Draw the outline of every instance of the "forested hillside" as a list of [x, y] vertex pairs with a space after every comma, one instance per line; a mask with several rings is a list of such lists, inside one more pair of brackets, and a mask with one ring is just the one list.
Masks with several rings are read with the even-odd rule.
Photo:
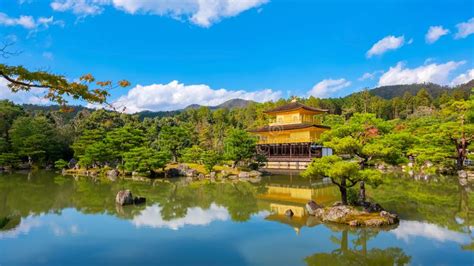
[[[172, 160], [193, 162], [206, 160], [216, 162], [217, 158], [234, 160], [227, 145], [238, 146], [251, 138], [245, 131], [268, 124], [270, 118], [263, 112], [268, 109], [288, 103], [292, 99], [281, 99], [275, 102], [259, 103], [250, 103], [242, 108], [222, 108], [215, 110], [205, 107], [184, 110], [175, 113], [171, 112], [166, 116], [141, 116], [142, 114], [126, 114], [103, 110], [92, 110], [78, 107], [73, 113], [62, 112], [56, 107], [35, 108], [31, 106], [16, 105], [6, 100], [0, 102], [0, 166], [34, 165], [43, 167], [52, 164], [60, 159], [69, 160], [74, 157], [84, 167], [111, 165], [133, 168], [143, 167], [144, 161], [138, 158], [147, 157], [146, 165], [157, 166]], [[461, 129], [471, 130], [474, 120], [474, 97], [461, 87], [433, 96], [425, 89], [420, 89], [414, 96], [407, 92], [401, 97], [395, 97], [389, 100], [374, 95], [369, 91], [363, 91], [340, 99], [321, 99], [312, 97], [298, 100], [309, 106], [328, 109], [331, 115], [327, 115], [322, 121], [334, 129], [346, 123], [361, 123], [360, 119], [365, 119], [369, 124], [376, 120], [375, 126], [383, 125], [379, 131], [389, 136], [373, 147], [397, 147], [389, 152], [393, 163], [403, 162], [409, 154], [440, 164], [453, 163], [446, 158], [456, 158], [456, 148], [452, 139], [459, 135]]]

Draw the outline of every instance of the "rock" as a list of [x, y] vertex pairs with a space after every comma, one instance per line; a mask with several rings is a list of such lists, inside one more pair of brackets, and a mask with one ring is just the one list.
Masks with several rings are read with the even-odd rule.
[[319, 205], [314, 201], [312, 200], [310, 201], [305, 205], [306, 211], [307, 211], [309, 215], [314, 216], [317, 209], [319, 209], [323, 207]]
[[245, 172], [243, 171], [238, 174], [238, 178], [240, 179], [245, 178], [243, 179], [247, 178], [250, 178], [250, 174], [249, 172]]
[[249, 174], [250, 177], [259, 177], [263, 174], [261, 172], [254, 170], [252, 171], [250, 171]]
[[249, 178], [249, 179], [248, 181], [252, 183], [259, 183], [261, 181], [261, 177], [260, 176], [256, 176], [256, 177]]
[[191, 177], [186, 177], [186, 179], [185, 179], [187, 183], [189, 183], [193, 182], [193, 178]]
[[289, 209], [285, 211], [285, 216], [290, 217], [292, 217], [294, 214], [292, 210], [290, 209]]
[[106, 174], [108, 178], [114, 178], [118, 177], [119, 173], [120, 172], [116, 169], [113, 169], [108, 171], [107, 170]]
[[67, 170], [63, 168], [61, 172], [62, 175], [66, 175], [67, 174]]
[[355, 208], [349, 206], [341, 205], [342, 206], [338, 206], [332, 207], [325, 211], [323, 217], [323, 221], [336, 222], [340, 223], [345, 221], [345, 218], [350, 214], [357, 215], [358, 211], [354, 209]]
[[134, 171], [132, 172], [132, 176], [139, 176], [139, 173]]
[[465, 186], [469, 185], [468, 184], [468, 180], [467, 178], [463, 179], [465, 178], [459, 178], [459, 184], [464, 187]]
[[214, 179], [216, 178], [216, 172], [212, 171], [214, 172], [210, 172], [209, 177], [209, 178]]
[[165, 177], [169, 178], [173, 178], [181, 176], [182, 171], [177, 168], [169, 168], [171, 169], [167, 169], [165, 173]]
[[238, 177], [235, 175], [229, 175], [228, 178], [232, 180], [236, 180]]
[[364, 225], [374, 227], [378, 227], [384, 225], [385, 225], [385, 224], [384, 220], [380, 219], [369, 219], [364, 221]]
[[197, 176], [197, 172], [198, 174], [197, 170], [193, 169], [188, 169], [187, 171], [186, 169], [185, 176], [189, 177], [193, 177]]
[[365, 202], [364, 201], [361, 205], [364, 207], [364, 211], [370, 213], [380, 212], [384, 210], [382, 206], [377, 203]]
[[338, 201], [334, 202], [332, 206], [334, 207], [338, 206], [342, 206], [343, 205], [341, 201]]
[[414, 163], [413, 162], [409, 162], [407, 166], [411, 168], [414, 167]]
[[205, 175], [201, 173], [198, 175], [198, 179], [200, 180], [204, 180], [205, 179]]
[[133, 202], [134, 202], [135, 205], [142, 204], [146, 202], [146, 198], [142, 197], [135, 197]]
[[129, 205], [134, 203], [134, 199], [130, 190], [122, 190], [118, 192], [116, 196], [116, 202], [117, 204], [122, 206]]
[[355, 227], [360, 226], [360, 222], [357, 220], [351, 220], [353, 221], [349, 221], [348, 225], [351, 226]]
[[220, 175], [224, 178], [229, 176], [229, 174], [226, 170], [222, 170], [220, 173]]
[[380, 214], [381, 217], [386, 218], [389, 224], [394, 224], [399, 222], [399, 219], [397, 215], [395, 214], [390, 213], [386, 211], [381, 211]]
[[463, 179], [467, 179], [468, 178], [468, 174], [467, 171], [463, 170], [459, 170], [461, 171], [458, 171], [458, 177]]

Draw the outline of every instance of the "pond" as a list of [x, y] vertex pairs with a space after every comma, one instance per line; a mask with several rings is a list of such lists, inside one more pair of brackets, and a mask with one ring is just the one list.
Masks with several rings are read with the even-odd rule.
[[[425, 181], [417, 181], [404, 177], [387, 177], [384, 185], [368, 191], [369, 196], [390, 211], [400, 214], [401, 221], [398, 226], [377, 229], [361, 228], [357, 229], [332, 224], [326, 225], [303, 215], [303, 206], [310, 198], [327, 206], [339, 198], [338, 190], [325, 180], [304, 180], [297, 176], [269, 176], [257, 184], [241, 183], [199, 183], [187, 184], [182, 180], [169, 181], [157, 180], [139, 181], [127, 180], [113, 181], [83, 177], [62, 176], [52, 172], [38, 171], [27, 173], [0, 174], [0, 265], [44, 264], [49, 265], [137, 264], [184, 265], [439, 265], [473, 265], [473, 202], [474, 194], [467, 188], [461, 188], [452, 177], [441, 177]], [[140, 206], [116, 207], [114, 201], [116, 192], [127, 187], [136, 195], [147, 197], [147, 203]], [[281, 214], [288, 208], [294, 210], [295, 216], [289, 219]]]

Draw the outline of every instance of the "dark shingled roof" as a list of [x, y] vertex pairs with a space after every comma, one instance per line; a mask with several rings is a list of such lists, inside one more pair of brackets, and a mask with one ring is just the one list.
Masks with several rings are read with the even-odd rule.
[[318, 128], [330, 129], [330, 127], [322, 125], [306, 124], [289, 124], [285, 125], [281, 125], [267, 126], [257, 129], [248, 131], [256, 133], [261, 132], [277, 132], [285, 130], [289, 130], [302, 129], [309, 128], [313, 127]]
[[282, 112], [287, 111], [291, 111], [299, 109], [303, 109], [308, 111], [319, 112], [328, 112], [328, 110], [326, 109], [321, 109], [307, 106], [298, 102], [291, 102], [291, 103], [269, 110], [265, 111], [264, 113], [270, 114], [271, 113]]

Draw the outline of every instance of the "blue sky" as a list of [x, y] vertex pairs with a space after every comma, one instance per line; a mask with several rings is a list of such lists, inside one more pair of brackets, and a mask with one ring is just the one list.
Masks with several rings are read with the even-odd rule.
[[[6, 40], [15, 40], [15, 48], [24, 52], [20, 56], [0, 60], [4, 63], [24, 65], [32, 69], [44, 69], [63, 74], [72, 80], [86, 73], [91, 73], [99, 79], [115, 80], [126, 79], [132, 83], [131, 87], [112, 91], [112, 99], [128, 107], [128, 111], [177, 109], [192, 103], [213, 105], [234, 97], [263, 101], [296, 95], [300, 96], [335, 97], [343, 96], [366, 87], [395, 84], [410, 84], [416, 82], [432, 82], [449, 85], [454, 85], [474, 78], [474, 1], [447, 1], [389, 1], [363, 0], [359, 1], [315, 0], [175, 0], [135, 1], [127, 0], [2, 0], [0, 4], [0, 36]], [[43, 103], [40, 90], [34, 94], [10, 94], [4, 87], [5, 82], [0, 82], [0, 98], [8, 98], [18, 102]]]

